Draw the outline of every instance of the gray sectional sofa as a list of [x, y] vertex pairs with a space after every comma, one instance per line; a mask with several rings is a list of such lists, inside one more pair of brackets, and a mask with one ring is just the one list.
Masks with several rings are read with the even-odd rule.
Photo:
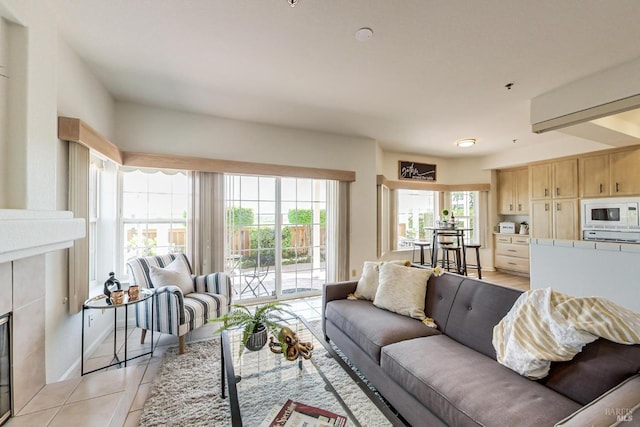
[[493, 327], [505, 316], [521, 293], [520, 291], [457, 275], [446, 273], [439, 277], [431, 276], [428, 281], [425, 309], [426, 315], [434, 319], [438, 329], [429, 328], [417, 320], [378, 308], [369, 301], [347, 299], [348, 294], [355, 292], [357, 282], [326, 283], [323, 292], [323, 328], [326, 339], [332, 341], [412, 426], [497, 426], [610, 425], [619, 420], [640, 422], [640, 345], [627, 346], [600, 339], [588, 345], [572, 361], [553, 363], [549, 375], [542, 380], [532, 381], [499, 364], [492, 343]]

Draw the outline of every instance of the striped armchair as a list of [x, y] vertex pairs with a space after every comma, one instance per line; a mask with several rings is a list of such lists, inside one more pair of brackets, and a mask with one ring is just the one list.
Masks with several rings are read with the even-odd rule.
[[[142, 329], [141, 344], [145, 341], [146, 331], [152, 329], [159, 332], [179, 336], [179, 354], [184, 353], [185, 334], [205, 324], [208, 319], [222, 316], [228, 312], [232, 301], [232, 287], [230, 278], [224, 273], [216, 273], [200, 276], [193, 275], [190, 263], [185, 254], [169, 254], [165, 255], [136, 258], [127, 263], [131, 283], [144, 288], [154, 289], [150, 274], [150, 266], [163, 268], [177, 259], [185, 264], [192, 276], [195, 292], [186, 294], [177, 286], [164, 286], [156, 288], [154, 297], [135, 305], [136, 311], [136, 326]], [[155, 320], [151, 319], [151, 304], [155, 304]]]

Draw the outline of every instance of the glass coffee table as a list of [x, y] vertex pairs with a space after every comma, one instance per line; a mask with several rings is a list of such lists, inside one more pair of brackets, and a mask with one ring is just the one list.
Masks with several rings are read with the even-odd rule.
[[231, 329], [222, 332], [222, 375], [221, 382], [223, 399], [226, 392], [228, 378], [228, 388], [233, 426], [260, 426], [269, 414], [280, 408], [289, 400], [308, 405], [346, 417], [348, 426], [374, 425], [379, 426], [401, 426], [405, 425], [362, 381], [323, 339], [318, 332], [304, 318], [289, 320], [288, 325], [297, 335], [300, 342], [312, 342], [314, 349], [311, 359], [300, 358], [295, 361], [289, 361], [281, 354], [272, 353], [268, 345], [258, 351], [245, 351], [239, 356], [242, 333], [242, 329]]

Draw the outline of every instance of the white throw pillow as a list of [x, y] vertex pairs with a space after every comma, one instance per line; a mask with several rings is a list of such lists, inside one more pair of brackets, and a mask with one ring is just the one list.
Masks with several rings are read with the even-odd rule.
[[426, 295], [427, 282], [432, 270], [403, 266], [390, 263], [385, 263], [380, 266], [379, 277], [379, 285], [373, 303], [376, 306], [399, 314], [422, 320], [426, 318], [424, 307]]
[[150, 277], [154, 287], [156, 288], [169, 285], [178, 286], [185, 295], [194, 292], [193, 280], [186, 265], [180, 259], [176, 259], [164, 268], [150, 266]]
[[374, 300], [378, 286], [379, 280], [379, 269], [380, 263], [376, 262], [366, 261], [364, 263], [362, 275], [358, 282], [355, 293], [356, 298], [372, 301]]

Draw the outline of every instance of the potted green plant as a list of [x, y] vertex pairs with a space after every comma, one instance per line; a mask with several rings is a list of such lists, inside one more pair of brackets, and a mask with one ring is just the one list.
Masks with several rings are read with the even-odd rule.
[[210, 320], [224, 323], [215, 333], [232, 328], [243, 328], [242, 343], [240, 347], [240, 355], [245, 348], [254, 351], [260, 350], [267, 343], [267, 336], [269, 331], [277, 337], [282, 326], [279, 322], [281, 322], [286, 318], [282, 315], [287, 315], [293, 318], [297, 318], [296, 314], [287, 309], [290, 305], [278, 301], [274, 301], [260, 306], [257, 306], [253, 312], [245, 306], [236, 304], [232, 305], [233, 310], [223, 316]]

